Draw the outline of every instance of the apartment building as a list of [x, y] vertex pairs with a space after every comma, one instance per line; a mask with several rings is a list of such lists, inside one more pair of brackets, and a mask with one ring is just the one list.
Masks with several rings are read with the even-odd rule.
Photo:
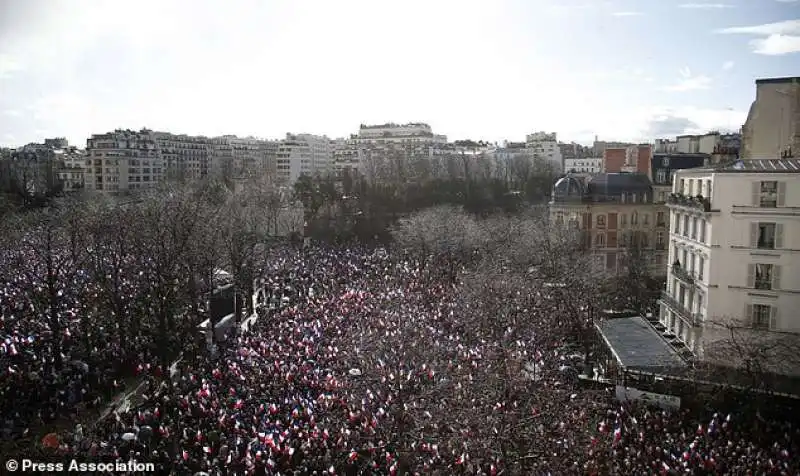
[[210, 170], [212, 176], [239, 179], [245, 179], [250, 177], [261, 176], [275, 177], [277, 173], [277, 159], [279, 145], [278, 141], [271, 141], [263, 139], [250, 137], [240, 137], [232, 135], [211, 138]]
[[211, 139], [203, 136], [190, 136], [183, 134], [174, 134], [166, 132], [154, 132], [153, 135], [164, 165], [164, 176], [169, 179], [186, 180], [191, 180], [209, 177], [211, 170], [212, 143]]
[[557, 139], [556, 132], [548, 133], [541, 131], [526, 135], [526, 146], [532, 156], [538, 158], [543, 159], [553, 166], [557, 172], [561, 172], [565, 170], [561, 151]]
[[741, 155], [742, 159], [765, 158], [780, 158], [790, 151], [796, 153], [800, 148], [800, 77], [788, 77], [784, 78], [772, 78], [756, 80], [756, 97], [750, 108], [746, 121], [742, 128], [742, 150]]
[[164, 178], [164, 164], [153, 132], [146, 129], [138, 131], [118, 129], [104, 134], [96, 134], [87, 139], [85, 170], [85, 182], [87, 190], [105, 193], [114, 193], [153, 188]]
[[280, 141], [277, 146], [276, 166], [278, 183], [293, 185], [301, 175], [321, 175], [334, 171], [333, 154], [333, 148], [329, 137], [309, 134], [295, 134], [287, 133], [286, 138]]
[[564, 171], [573, 174], [590, 175], [604, 172], [604, 161], [602, 157], [588, 157], [584, 158], [564, 158]]
[[653, 184], [654, 196], [654, 200], [658, 203], [665, 203], [672, 190], [674, 173], [679, 170], [701, 167], [708, 165], [711, 158], [709, 154], [655, 153], [651, 160], [651, 173], [650, 177]]
[[333, 171], [339, 176], [345, 173], [355, 174], [363, 172], [363, 158], [362, 149], [359, 147], [357, 135], [352, 135], [348, 138], [340, 138], [332, 141], [332, 151]]
[[[724, 350], [730, 347], [731, 327], [746, 332], [747, 339], [761, 339], [765, 343], [800, 333], [800, 232], [800, 159], [751, 159], [727, 165], [679, 170], [675, 173], [672, 193], [668, 200], [671, 221], [666, 289], [661, 299], [660, 322], [668, 335], [687, 347], [697, 358], [728, 365], [742, 364], [737, 358]], [[800, 369], [782, 369], [778, 358], [770, 362], [772, 370], [782, 373], [800, 373]], [[762, 349], [768, 353], [771, 346], [765, 344]]]
[[555, 183], [549, 208], [549, 215], [552, 223], [579, 228], [584, 233], [585, 245], [593, 256], [595, 271], [612, 276], [625, 271], [630, 248], [638, 246], [649, 272], [654, 276], [663, 276], [667, 255], [667, 224], [668, 210], [666, 206], [654, 203], [652, 186], [648, 177], [644, 174], [626, 173], [601, 173], [587, 179], [571, 175], [561, 178]]

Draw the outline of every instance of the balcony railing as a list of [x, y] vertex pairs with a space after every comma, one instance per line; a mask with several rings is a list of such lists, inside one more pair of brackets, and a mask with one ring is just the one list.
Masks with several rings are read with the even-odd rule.
[[689, 322], [694, 326], [701, 326], [702, 316], [698, 313], [694, 313], [688, 310], [679, 302], [666, 291], [662, 291], [660, 301], [676, 314], [685, 320]]
[[706, 212], [711, 212], [711, 200], [700, 195], [694, 197], [678, 193], [671, 193], [667, 198], [667, 203]]
[[695, 276], [677, 262], [672, 265], [672, 274], [679, 279], [689, 284], [694, 284], [695, 280]]

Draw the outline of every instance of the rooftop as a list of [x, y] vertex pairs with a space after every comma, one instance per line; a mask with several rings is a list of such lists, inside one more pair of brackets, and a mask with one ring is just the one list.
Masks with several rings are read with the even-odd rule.
[[778, 78], [768, 78], [758, 79], [755, 81], [756, 85], [765, 84], [773, 84], [792, 83], [796, 83], [800, 84], [800, 77], [780, 77]]
[[800, 159], [794, 158], [783, 158], [781, 159], [761, 159], [739, 160], [732, 162], [723, 163], [712, 167], [707, 167], [688, 169], [690, 171], [728, 173], [800, 173]]
[[597, 329], [621, 366], [628, 370], [665, 368], [683, 368], [687, 365], [683, 358], [640, 316], [623, 318], [608, 319], [596, 324]]

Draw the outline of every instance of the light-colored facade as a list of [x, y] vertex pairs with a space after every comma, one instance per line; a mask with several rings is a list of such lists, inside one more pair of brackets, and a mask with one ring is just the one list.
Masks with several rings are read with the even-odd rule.
[[[739, 356], [720, 353], [730, 342], [730, 327], [743, 328], [754, 338], [777, 338], [788, 333], [800, 333], [800, 231], [800, 159], [759, 159], [739, 162], [729, 167], [684, 169], [676, 172], [669, 202], [671, 227], [669, 249], [667, 288], [661, 301], [660, 322], [699, 358], [723, 364], [735, 364]], [[785, 373], [786, 369], [775, 367], [775, 371]]]
[[565, 170], [565, 166], [563, 162], [562, 154], [557, 139], [557, 133], [548, 133], [541, 131], [526, 135], [526, 146], [533, 157], [544, 159], [554, 167], [556, 171], [561, 172]]
[[742, 128], [743, 138], [741, 158], [745, 159], [762, 158], [779, 158], [791, 151], [795, 156], [800, 149], [800, 77], [761, 79], [756, 81], [756, 99], [752, 104], [746, 121]]
[[172, 134], [165, 132], [154, 132], [153, 134], [164, 165], [164, 177], [172, 179], [186, 179], [191, 180], [209, 177], [212, 146], [211, 140], [207, 137]]
[[68, 146], [54, 150], [55, 159], [59, 164], [57, 171], [57, 175], [59, 179], [63, 184], [63, 189], [66, 193], [82, 191], [85, 187], [85, 177], [86, 151], [77, 148]]
[[127, 130], [117, 130], [104, 134], [93, 134], [87, 141], [84, 178], [87, 190], [105, 193], [116, 193], [153, 188], [163, 179], [164, 165], [156, 140], [152, 131], [145, 129], [139, 131]]
[[273, 176], [277, 175], [277, 166], [278, 142], [258, 138], [248, 137], [243, 138], [231, 135], [211, 138], [211, 151], [210, 168], [212, 176], [239, 179], [252, 177]]
[[359, 146], [357, 136], [354, 135], [349, 138], [340, 138], [332, 141], [332, 152], [333, 168], [336, 174], [340, 175], [346, 172], [351, 174], [363, 172], [363, 157], [362, 150]]
[[604, 162], [602, 157], [589, 157], [585, 158], [564, 158], [564, 171], [568, 173], [593, 174], [605, 172], [603, 166]]
[[333, 147], [331, 141], [328, 137], [309, 134], [287, 134], [286, 138], [279, 142], [277, 148], [277, 179], [279, 183], [290, 185], [294, 184], [301, 175], [322, 175], [333, 171]]

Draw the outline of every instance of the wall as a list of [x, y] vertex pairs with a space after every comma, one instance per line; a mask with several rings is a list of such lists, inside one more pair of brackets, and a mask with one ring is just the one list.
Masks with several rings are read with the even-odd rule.
[[604, 166], [604, 172], [609, 173], [620, 173], [625, 164], [627, 148], [606, 148], [603, 154]]
[[792, 146], [793, 151], [800, 151], [800, 141], [797, 118], [798, 106], [800, 99], [800, 78], [793, 78], [793, 81], [779, 82], [757, 82], [756, 100], [752, 104], [746, 121], [743, 127], [743, 149], [741, 154], [743, 159], [766, 158], [779, 158], [782, 151], [788, 146]]

